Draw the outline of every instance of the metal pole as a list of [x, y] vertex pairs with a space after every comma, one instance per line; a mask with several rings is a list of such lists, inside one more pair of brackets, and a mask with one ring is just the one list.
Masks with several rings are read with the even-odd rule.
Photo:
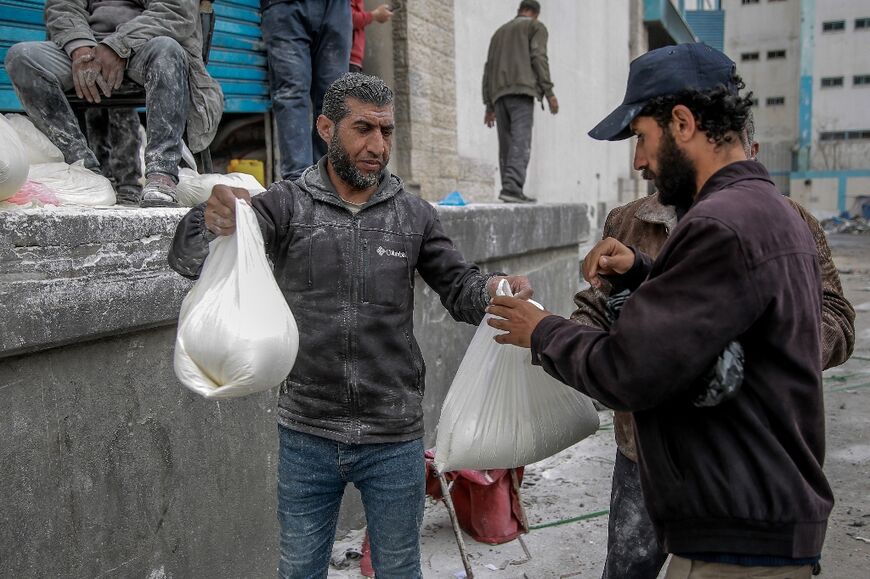
[[454, 508], [446, 479], [442, 473], [438, 473], [438, 477], [444, 501], [450, 517], [463, 565], [465, 569], [467, 579], [473, 579], [474, 575], [468, 558], [462, 534]]

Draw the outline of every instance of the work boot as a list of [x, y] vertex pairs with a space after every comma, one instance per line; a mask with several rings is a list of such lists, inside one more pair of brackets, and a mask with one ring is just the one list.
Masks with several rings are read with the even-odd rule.
[[116, 196], [116, 205], [127, 206], [132, 206], [139, 207], [141, 199], [141, 189], [138, 187], [119, 187]]
[[513, 193], [505, 191], [502, 191], [499, 196], [499, 198], [506, 203], [535, 203], [537, 199], [525, 196], [522, 192], [518, 193]]
[[152, 173], [146, 176], [146, 183], [142, 190], [142, 198], [140, 204], [141, 207], [179, 207], [176, 196], [176, 183], [174, 179], [167, 174], [159, 173]]

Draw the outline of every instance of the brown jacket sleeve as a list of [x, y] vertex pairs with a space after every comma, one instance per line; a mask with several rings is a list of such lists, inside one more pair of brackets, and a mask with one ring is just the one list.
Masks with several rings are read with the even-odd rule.
[[855, 311], [844, 295], [840, 280], [823, 230], [817, 219], [794, 200], [788, 198], [789, 201], [807, 224], [814, 239], [818, 252], [823, 294], [822, 305], [822, 362], [825, 369], [842, 364], [850, 357], [853, 351], [855, 336], [854, 329]]

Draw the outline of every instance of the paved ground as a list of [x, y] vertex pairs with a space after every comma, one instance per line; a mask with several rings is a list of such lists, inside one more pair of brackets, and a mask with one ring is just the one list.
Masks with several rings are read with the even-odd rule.
[[[609, 412], [601, 412], [602, 430], [562, 453], [529, 467], [522, 489], [523, 501], [533, 529], [524, 539], [532, 558], [527, 560], [519, 541], [497, 546], [485, 545], [466, 539], [476, 577], [505, 579], [600, 578], [606, 541], [607, 515], [593, 516], [608, 508], [611, 476], [615, 447]], [[823, 577], [842, 579], [866, 577], [870, 566], [870, 237], [837, 234], [830, 239], [847, 296], [858, 311], [856, 323], [857, 342], [853, 358], [844, 365], [825, 373], [828, 448], [826, 470], [837, 499], [832, 515], [822, 561]], [[429, 504], [427, 508], [423, 532], [423, 569], [425, 579], [463, 577], [463, 570], [446, 510], [441, 504]], [[352, 561], [348, 570], [332, 570], [330, 577], [360, 577], [358, 565]], [[564, 521], [591, 515], [583, 520], [558, 524]]]

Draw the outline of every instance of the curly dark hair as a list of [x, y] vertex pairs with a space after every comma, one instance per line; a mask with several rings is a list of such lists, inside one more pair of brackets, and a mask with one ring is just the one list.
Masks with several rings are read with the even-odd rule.
[[649, 116], [654, 118], [660, 127], [666, 128], [672, 120], [671, 112], [676, 105], [684, 105], [692, 112], [700, 130], [706, 134], [708, 141], [717, 145], [738, 141], [751, 113], [752, 99], [752, 91], [740, 97], [739, 91], [746, 87], [739, 74], [733, 73], [731, 86], [720, 85], [708, 90], [687, 89], [675, 94], [656, 97], [647, 103], [638, 116]]
[[332, 83], [325, 94], [321, 112], [328, 118], [337, 124], [348, 115], [350, 111], [346, 103], [347, 99], [351, 97], [366, 103], [374, 104], [379, 107], [385, 106], [393, 103], [393, 93], [383, 80], [377, 77], [358, 73], [348, 73], [344, 74]]

